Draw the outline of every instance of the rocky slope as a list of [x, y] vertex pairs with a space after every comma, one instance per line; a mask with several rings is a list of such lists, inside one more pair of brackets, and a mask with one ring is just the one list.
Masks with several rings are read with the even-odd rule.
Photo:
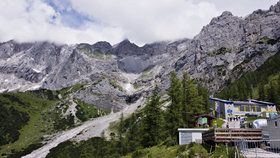
[[[264, 63], [264, 61], [279, 51], [280, 45], [280, 1], [268, 10], [258, 10], [244, 18], [237, 17], [226, 11], [218, 17], [212, 19], [210, 23], [202, 29], [200, 33], [192, 39], [186, 39], [170, 42], [160, 42], [149, 44], [139, 47], [128, 40], [125, 40], [114, 46], [107, 42], [99, 42], [94, 44], [60, 45], [48, 42], [18, 43], [15, 41], [10, 41], [0, 44], [0, 91], [24, 91], [41, 88], [55, 90], [74, 85], [78, 83], [85, 86], [75, 93], [73, 97], [106, 109], [110, 109], [116, 111], [121, 109], [126, 105], [138, 99], [141, 95], [145, 95], [157, 83], [164, 91], [168, 86], [169, 73], [174, 70], [181, 74], [185, 70], [205, 86], [213, 93], [218, 91], [228, 83], [238, 78], [247, 71], [252, 71]], [[133, 79], [126, 76], [134, 76]]]

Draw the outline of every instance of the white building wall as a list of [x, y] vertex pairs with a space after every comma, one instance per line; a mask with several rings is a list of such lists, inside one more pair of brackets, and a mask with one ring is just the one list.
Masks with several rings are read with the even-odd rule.
[[178, 129], [179, 133], [179, 145], [189, 144], [193, 142], [197, 143], [201, 143], [202, 141], [202, 133], [210, 129], [204, 128], [180, 128], [182, 129]]
[[[268, 120], [268, 124], [267, 129], [269, 136], [270, 141], [271, 139], [270, 144], [271, 148], [279, 148], [280, 150], [280, 117], [274, 119]], [[275, 123], [275, 122], [277, 122], [277, 127]]]
[[192, 142], [201, 143], [202, 143], [202, 132], [193, 132], [192, 135]]
[[179, 132], [179, 145], [190, 144], [192, 141], [192, 133], [181, 131], [183, 132]]

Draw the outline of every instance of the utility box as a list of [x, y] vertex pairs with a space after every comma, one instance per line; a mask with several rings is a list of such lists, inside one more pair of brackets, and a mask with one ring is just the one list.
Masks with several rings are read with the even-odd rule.
[[208, 128], [180, 128], [178, 129], [179, 135], [179, 145], [189, 144], [192, 143], [192, 142], [201, 144], [202, 142], [202, 133], [209, 130]]

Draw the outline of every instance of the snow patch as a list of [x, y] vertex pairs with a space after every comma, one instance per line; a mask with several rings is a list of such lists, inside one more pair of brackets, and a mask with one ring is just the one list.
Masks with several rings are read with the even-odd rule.
[[38, 69], [32, 68], [32, 69], [33, 71], [37, 73], [41, 73], [43, 71]]
[[122, 87], [125, 89], [128, 94], [133, 94], [136, 90], [133, 85], [134, 81], [138, 78], [140, 78], [138, 77], [142, 74], [125, 73], [124, 72], [120, 74], [126, 79], [126, 82], [124, 83], [122, 83]]

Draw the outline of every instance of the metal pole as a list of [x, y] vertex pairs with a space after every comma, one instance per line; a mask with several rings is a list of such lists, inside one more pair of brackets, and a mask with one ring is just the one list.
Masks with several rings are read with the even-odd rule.
[[226, 147], [227, 155], [229, 154], [228, 151], [228, 143], [226, 143]]

